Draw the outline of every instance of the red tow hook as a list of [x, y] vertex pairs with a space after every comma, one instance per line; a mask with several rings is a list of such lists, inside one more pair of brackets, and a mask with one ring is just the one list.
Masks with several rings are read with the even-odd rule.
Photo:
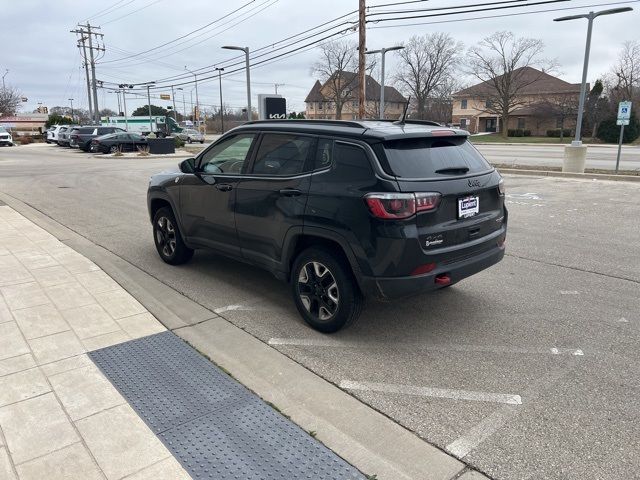
[[452, 282], [451, 281], [450, 277], [446, 274], [440, 274], [435, 277], [435, 283], [438, 285], [448, 285]]

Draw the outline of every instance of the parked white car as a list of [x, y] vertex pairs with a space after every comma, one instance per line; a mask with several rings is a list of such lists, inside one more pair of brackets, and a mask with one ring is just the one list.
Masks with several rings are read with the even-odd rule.
[[178, 133], [177, 132], [176, 136], [186, 142], [191, 143], [195, 142], [204, 143], [205, 139], [204, 135], [198, 131], [194, 129], [185, 129]]
[[57, 144], [59, 140], [59, 134], [62, 129], [66, 129], [69, 125], [57, 125], [51, 129], [47, 131], [47, 137], [46, 142], [49, 143], [53, 143]]
[[0, 126], [0, 146], [14, 146], [12, 136], [9, 131], [7, 131], [4, 127]]

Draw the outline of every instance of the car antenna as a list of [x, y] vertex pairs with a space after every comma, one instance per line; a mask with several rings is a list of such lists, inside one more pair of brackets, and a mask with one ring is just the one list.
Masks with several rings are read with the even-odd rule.
[[405, 123], [407, 112], [409, 105], [411, 97], [409, 96], [404, 108], [402, 116], [398, 122], [395, 123], [398, 125], [404, 125]]

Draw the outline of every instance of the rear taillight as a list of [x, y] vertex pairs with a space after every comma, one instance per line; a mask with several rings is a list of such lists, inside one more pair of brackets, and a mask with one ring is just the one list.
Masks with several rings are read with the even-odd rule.
[[365, 201], [372, 214], [378, 218], [385, 219], [405, 219], [421, 211], [426, 211], [433, 210], [438, 206], [440, 199], [440, 193], [429, 192], [427, 193], [370, 193], [365, 196]]
[[498, 184], [499, 195], [504, 196], [506, 191], [505, 186], [504, 180], [501, 178]]
[[429, 264], [424, 264], [417, 267], [411, 272], [411, 276], [413, 276], [425, 274], [430, 272], [435, 269], [437, 265], [434, 263], [427, 263]]

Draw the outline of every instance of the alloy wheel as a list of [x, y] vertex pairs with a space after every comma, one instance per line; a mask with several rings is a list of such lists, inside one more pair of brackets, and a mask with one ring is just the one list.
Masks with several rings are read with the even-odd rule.
[[162, 252], [166, 257], [170, 257], [174, 254], [176, 247], [176, 232], [171, 220], [163, 216], [158, 219], [156, 227], [156, 240], [159, 247], [161, 247]]
[[332, 318], [336, 313], [338, 309], [340, 299], [338, 286], [334, 276], [330, 270], [323, 264], [319, 262], [308, 262], [300, 270], [298, 277], [298, 294], [301, 302], [307, 311], [316, 318], [322, 321], [326, 321]]

